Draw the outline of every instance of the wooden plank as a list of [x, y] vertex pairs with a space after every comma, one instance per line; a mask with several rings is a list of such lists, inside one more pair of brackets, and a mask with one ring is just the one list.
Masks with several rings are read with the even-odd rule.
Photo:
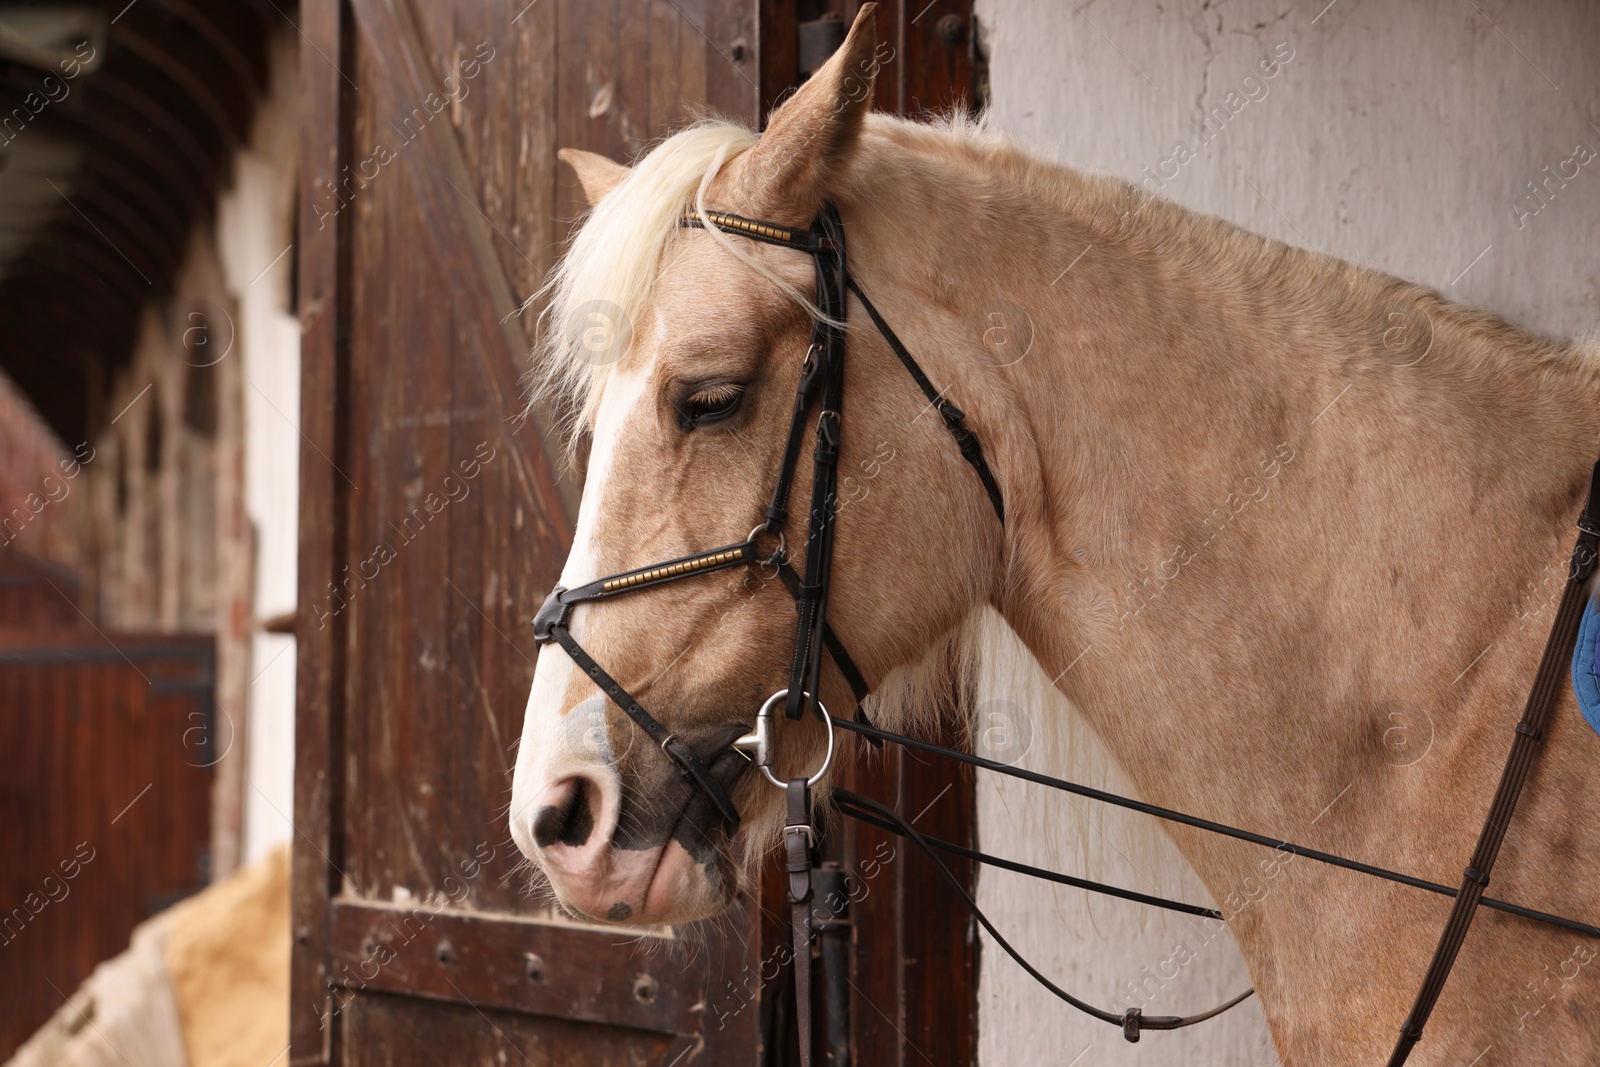
[[[904, 1035], [907, 1043], [944, 1063], [975, 1063], [976, 1055], [978, 939], [976, 924], [961, 898], [920, 850], [898, 841], [904, 859], [899, 869], [903, 956]], [[916, 817], [919, 832], [977, 847], [975, 782], [971, 768], [906, 750], [902, 754], [902, 810], [907, 818]], [[970, 894], [975, 894], [975, 866], [968, 860], [947, 856], [944, 861]], [[942, 745], [965, 748], [964, 739], [948, 728], [935, 740]], [[918, 1062], [915, 1056], [905, 1055], [905, 1063]]]
[[[973, 0], [887, 0], [879, 4], [875, 18], [879, 39], [878, 55], [880, 62], [874, 92], [874, 109], [915, 119], [925, 119], [958, 107], [973, 110]], [[860, 7], [859, 0], [845, 0], [842, 6], [848, 24]]]
[[728, 914], [695, 925], [688, 936], [704, 944], [705, 966], [703, 985], [707, 996], [699, 1033], [706, 1049], [701, 1058], [707, 1067], [753, 1067], [757, 1062], [761, 1021], [760, 1005], [756, 991], [760, 987], [761, 961], [759, 955], [761, 914], [756, 902], [747, 899], [734, 906]]
[[341, 2], [325, 0], [301, 5], [299, 74], [302, 100], [296, 302], [301, 322], [301, 380], [297, 603], [294, 836], [292, 840], [290, 1012], [290, 1067], [330, 1064], [341, 1018], [332, 1009], [328, 980], [329, 908], [343, 854], [334, 828], [341, 794], [340, 672], [343, 665], [345, 617], [321, 618], [316, 612], [345, 549], [340, 494], [346, 478], [334, 465], [342, 455], [336, 427], [347, 381], [341, 371], [346, 293], [340, 282], [340, 237], [352, 219], [337, 191], [349, 159], [341, 119], [345, 98], [354, 88], [344, 70], [351, 58]]
[[[474, 352], [497, 410], [513, 416], [523, 413], [521, 379], [528, 342], [515, 315], [521, 301], [514, 298], [494, 245], [493, 228], [468, 190], [476, 187], [449, 121], [423, 121], [421, 134], [406, 143], [400, 155], [418, 203], [412, 223], [420, 221], [447, 266], [444, 283], [459, 316], [489, 336], [475, 337]], [[362, 40], [363, 82], [397, 115], [415, 114], [418, 107], [433, 109], [431, 101], [446, 99], [438, 73], [432, 68], [406, 0], [350, 0]], [[501, 438], [507, 442], [507, 458], [524, 499], [538, 510], [534, 517], [539, 532], [558, 545], [576, 510], [578, 487], [543, 463], [542, 451], [557, 441], [546, 415], [536, 410], [527, 413], [533, 446], [516, 447], [515, 430], [501, 423]], [[496, 334], [503, 347], [493, 344]]]
[[700, 1028], [704, 1007], [703, 968], [684, 958], [685, 946], [672, 940], [627, 930], [604, 931], [502, 915], [482, 916], [449, 909], [336, 902], [333, 911], [334, 979], [346, 988], [411, 995], [669, 1034], [695, 1034]]
[[959, 108], [970, 110], [974, 107], [973, 93], [972, 0], [935, 0], [909, 3], [899, 0], [897, 54], [895, 62], [886, 67], [898, 82], [899, 114], [921, 120]]
[[647, 1031], [629, 1030], [546, 1017], [521, 1015], [466, 1003], [454, 1004], [379, 994], [360, 994], [349, 1005], [343, 1061], [354, 1067], [393, 1067], [397, 1064], [457, 1067], [654, 1067], [659, 1064], [680, 1067], [695, 1061], [680, 1039]]
[[684, 21], [677, 9], [665, 0], [648, 0], [648, 39], [651, 43], [648, 56], [647, 95], [648, 102], [647, 129], [665, 129], [678, 122], [685, 99], [684, 88], [685, 76], [693, 77], [690, 59], [699, 59], [703, 65], [704, 53], [694, 56], [684, 50], [684, 34], [693, 34], [693, 29], [684, 25]]
[[[450, 102], [446, 113], [474, 185], [464, 189], [482, 211], [494, 233], [493, 244], [513, 297], [520, 300], [538, 291], [553, 260], [557, 229], [551, 208], [551, 176], [556, 169], [554, 107], [557, 67], [556, 6], [549, 3], [528, 4], [527, 0], [492, 0], [467, 4], [422, 4], [412, 8], [427, 55]], [[518, 318], [528, 338], [535, 333], [537, 306], [532, 306]]]
[[[12, 548], [0, 553], [0, 628], [34, 628], [38, 627], [87, 628], [89, 624], [85, 611], [93, 613], [93, 605], [86, 605], [81, 577], [70, 569], [29, 557]], [[0, 541], [10, 536], [0, 529]]]
[[[904, 884], [908, 853], [903, 842], [879, 829], [844, 819], [844, 834], [847, 845], [846, 860], [857, 888], [850, 907], [855, 939], [852, 982], [852, 1036], [856, 1063], [892, 1065], [923, 1062], [920, 1056], [910, 1055], [901, 1034], [904, 1028], [904, 964], [907, 933], [915, 940], [918, 930], [904, 922]], [[917, 809], [907, 812], [902, 801], [902, 751], [887, 748], [880, 754], [850, 763], [846, 787], [901, 809], [910, 819]]]
[[758, 25], [757, 38], [760, 93], [759, 108], [759, 122], [763, 128], [773, 109], [798, 83], [798, 24], [796, 0], [758, 0]]
[[[522, 353], [509, 353], [504, 332], [485, 302], [438, 298], [474, 271], [491, 270], [455, 231], [419, 226], [419, 216], [432, 212], [460, 222], [464, 210], [485, 221], [461, 194], [485, 186], [476, 180], [441, 178], [426, 158], [428, 144], [450, 152], [449, 111], [423, 119], [402, 142], [389, 117], [414, 113], [394, 79], [395, 56], [377, 57], [400, 30], [378, 26], [386, 44], [362, 36], [352, 68], [364, 91], [348, 115], [355, 145], [394, 144], [398, 157], [364, 190], [347, 239], [352, 268], [348, 316], [350, 397], [342, 409], [353, 483], [344, 506], [352, 550], [347, 565], [358, 574], [339, 609], [351, 636], [344, 723], [351, 752], [342, 786], [352, 844], [341, 867], [343, 885], [354, 895], [387, 898], [397, 889], [423, 895], [436, 888], [463, 858], [491, 840], [498, 846], [488, 874], [472, 886], [474, 905], [492, 910], [533, 912], [503, 821], [517, 736], [536, 651], [526, 620], [558, 573], [568, 533], [541, 445], [529, 430], [510, 432], [520, 402], [514, 390]], [[497, 52], [474, 80], [476, 92], [515, 74]], [[444, 57], [457, 51], [449, 40], [430, 50]], [[441, 358], [444, 353], [477, 351], [480, 358]], [[529, 494], [528, 472], [545, 487]], [[420, 238], [427, 255], [413, 255]]]
[[[705, 101], [724, 116], [754, 127], [760, 120], [761, 94], [758, 80], [760, 65], [756, 48], [758, 10], [753, 0], [702, 0], [703, 20], [697, 28], [702, 32], [705, 66]], [[685, 34], [685, 43], [693, 47], [692, 39]]]

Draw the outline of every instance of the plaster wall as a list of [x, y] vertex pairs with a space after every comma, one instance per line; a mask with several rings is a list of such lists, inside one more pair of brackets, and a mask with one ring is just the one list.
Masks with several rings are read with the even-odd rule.
[[[1044, 0], [978, 0], [978, 12], [990, 61], [992, 124], [1048, 158], [1142, 182], [1150, 192], [1278, 238], [1437, 287], [1456, 300], [1488, 307], [1522, 325], [1560, 336], [1592, 335], [1600, 321], [1600, 160], [1575, 165], [1577, 147], [1600, 150], [1600, 88], [1592, 58], [1600, 52], [1600, 10], [1586, 0], [1508, 3], [1503, 0], [1320, 0], [1292, 3], [1129, 0], [1115, 5]], [[1149, 1012], [1185, 1014], [1208, 1008], [1250, 984], [1235, 944], [1192, 921], [991, 870], [980, 881], [980, 901], [1007, 936], [1068, 990], [1116, 1011], [1139, 1001], [1129, 986], [1142, 987]], [[1253, 1001], [1211, 1024], [1126, 1044], [1118, 1032], [1055, 1001], [985, 939], [981, 985], [980, 1051], [983, 1064], [1047, 1063], [1073, 1067], [1276, 1064], [1270, 1037]], [[1130, 815], [1053, 798], [987, 774], [980, 777], [979, 833], [988, 851], [1202, 904], [1208, 897], [1169, 842]], [[1107, 758], [1059, 696], [1038, 707], [996, 680], [989, 686], [990, 713], [1015, 718], [1013, 707], [1035, 708], [1024, 765], [1103, 767]], [[1259, 64], [1280, 58], [1275, 76], [1262, 79]], [[1022, 689], [1042, 689], [1048, 681], [1037, 674]]]

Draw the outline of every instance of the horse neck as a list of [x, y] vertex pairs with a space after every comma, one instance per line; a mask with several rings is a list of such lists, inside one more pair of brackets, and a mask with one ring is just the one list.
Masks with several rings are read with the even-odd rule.
[[[1149, 799], [1291, 836], [1356, 779], [1370, 808], [1393, 812], [1410, 794], [1393, 774], [1395, 722], [1426, 718], [1432, 770], [1492, 777], [1504, 744], [1487, 745], [1472, 723], [1484, 708], [1514, 703], [1536, 662], [1600, 428], [1600, 395], [1589, 358], [1396, 280], [1279, 244], [1061, 169], [996, 157], [919, 171], [905, 163], [878, 168], [885, 186], [861, 215], [883, 304], [921, 299], [922, 341], [990, 451], [1008, 494], [1008, 559], [995, 604]], [[996, 312], [1031, 319], [1032, 350], [1006, 367], [976, 348], [969, 325]], [[1178, 840], [1215, 892], [1228, 876], [1200, 840]], [[1363, 837], [1354, 807], [1316, 825], [1326, 843]], [[1478, 819], [1440, 805], [1413, 825], [1422, 839], [1435, 818]]]

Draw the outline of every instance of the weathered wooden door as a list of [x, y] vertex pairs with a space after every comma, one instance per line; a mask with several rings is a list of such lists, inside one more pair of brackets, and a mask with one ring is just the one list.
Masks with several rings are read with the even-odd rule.
[[12, 909], [0, 915], [0, 1057], [7, 1057], [56, 1011], [100, 962], [124, 950], [134, 927], [177, 900], [204, 887], [210, 878], [210, 799], [215, 765], [227, 752], [232, 734], [215, 722], [215, 640], [207, 635], [105, 633], [89, 627], [54, 628], [42, 627], [0, 629], [0, 822], [6, 842], [0, 873], [0, 898]]
[[[306, 0], [301, 4], [303, 125], [298, 301], [304, 331], [291, 1056], [293, 1063], [755, 1064], [783, 1053], [761, 1035], [776, 1023], [773, 992], [761, 985], [776, 939], [757, 902], [719, 922], [659, 935], [565, 922], [531, 900], [505, 821], [515, 749], [536, 653], [527, 620], [555, 579], [568, 544], [573, 488], [559, 482], [538, 422], [521, 420], [521, 381], [537, 309], [518, 308], [539, 286], [579, 206], [554, 151], [576, 145], [625, 161], [706, 106], [749, 123], [796, 76], [794, 7], [760, 0], [433, 0]], [[936, 876], [881, 852], [872, 931], [856, 943], [857, 1018], [864, 1063], [922, 1062], [905, 1042], [938, 1049], [939, 1063], [970, 1060], [974, 952], [966, 919], [944, 908], [924, 932], [903, 903]], [[949, 789], [926, 824], [945, 837], [970, 837], [971, 791]], [[906, 802], [935, 800], [947, 781], [892, 766]], [[887, 4], [888, 40], [903, 40], [907, 14]], [[961, 7], [939, 0], [929, 20]]]

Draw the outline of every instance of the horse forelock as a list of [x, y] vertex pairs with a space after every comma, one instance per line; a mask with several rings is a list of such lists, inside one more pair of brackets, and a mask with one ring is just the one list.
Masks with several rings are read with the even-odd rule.
[[590, 425], [603, 387], [614, 365], [629, 356], [625, 346], [597, 353], [583, 345], [583, 330], [571, 328], [587, 308], [602, 307], [625, 327], [644, 322], [665, 249], [683, 214], [710, 175], [755, 143], [756, 135], [743, 127], [725, 122], [704, 122], [674, 134], [632, 167], [623, 181], [588, 212], [565, 255], [557, 262], [536, 298], [545, 299], [532, 372], [531, 403], [547, 402], [560, 411], [569, 437]]

